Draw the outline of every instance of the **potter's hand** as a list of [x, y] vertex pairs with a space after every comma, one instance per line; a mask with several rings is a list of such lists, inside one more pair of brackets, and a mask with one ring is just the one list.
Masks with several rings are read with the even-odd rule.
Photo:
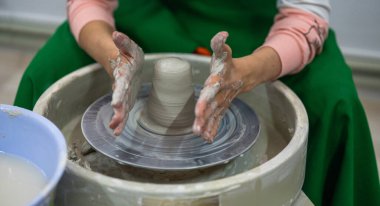
[[144, 54], [141, 48], [133, 41], [125, 35], [119, 32], [113, 32], [112, 36], [115, 44], [118, 47], [119, 51], [118, 55], [114, 58], [110, 59], [110, 64], [113, 71], [113, 75], [114, 79], [112, 100], [111, 104], [114, 110], [114, 114], [110, 122], [109, 127], [114, 130], [114, 135], [120, 135], [124, 128], [128, 118], [128, 112], [132, 109], [141, 83], [140, 78], [142, 69], [142, 65], [144, 60]]
[[257, 85], [263, 82], [273, 79], [278, 76], [281, 67], [281, 63], [277, 54], [274, 50], [268, 47], [259, 49], [258, 51], [250, 55], [240, 58], [232, 58], [232, 50], [225, 42], [228, 36], [228, 32], [220, 32], [211, 39], [211, 47], [213, 51], [213, 55], [211, 61], [211, 73], [206, 81], [196, 105], [195, 112], [196, 117], [193, 126], [193, 132], [201, 136], [207, 141], [212, 142], [217, 132], [221, 120], [226, 110], [234, 98], [239, 94], [250, 90]]
[[193, 133], [200, 135], [207, 141], [212, 142], [224, 113], [230, 104], [231, 101], [238, 95], [241, 90], [243, 85], [243, 81], [237, 74], [233, 74], [232, 70], [236, 70], [232, 57], [232, 52], [230, 47], [225, 42], [228, 36], [228, 32], [220, 32], [214, 36], [211, 41], [211, 47], [213, 51], [211, 62], [211, 73], [206, 81], [196, 105], [195, 112], [196, 117], [194, 122], [193, 129]]

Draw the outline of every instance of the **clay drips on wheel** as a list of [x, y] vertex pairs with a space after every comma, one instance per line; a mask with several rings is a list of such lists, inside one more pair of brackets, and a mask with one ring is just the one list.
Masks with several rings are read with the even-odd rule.
[[169, 57], [160, 60], [156, 62], [154, 70], [154, 76], [152, 82], [152, 87], [147, 104], [139, 120], [140, 125], [146, 129], [157, 134], [168, 135], [174, 135], [190, 133], [193, 132], [191, 128], [195, 117], [194, 114], [195, 101], [194, 92], [192, 81], [191, 65], [186, 61], [179, 58]]

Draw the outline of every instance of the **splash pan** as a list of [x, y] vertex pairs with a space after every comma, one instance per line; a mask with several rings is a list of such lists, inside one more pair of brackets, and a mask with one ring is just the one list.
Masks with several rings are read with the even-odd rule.
[[[151, 84], [144, 84], [141, 89], [134, 107], [130, 113], [126, 126], [122, 133], [119, 137], [114, 136], [108, 125], [113, 113], [111, 105], [111, 93], [100, 98], [90, 105], [84, 114], [82, 120], [82, 130], [86, 139], [96, 150], [120, 163], [142, 168], [158, 170], [186, 170], [203, 168], [225, 163], [248, 150], [256, 141], [259, 131], [259, 122], [257, 116], [253, 110], [241, 100], [235, 99], [225, 114], [213, 143], [206, 142], [202, 138], [191, 133], [172, 135], [158, 134], [153, 132], [139, 121], [148, 98], [151, 87]], [[194, 87], [196, 97], [199, 95], [201, 88], [200, 84]]]
[[[50, 119], [63, 133], [68, 144], [69, 158], [65, 172], [57, 187], [55, 205], [59, 206], [74, 205], [128, 205], [132, 206], [181, 205], [206, 205], [210, 206], [231, 205], [247, 206], [266, 205], [309, 205], [299, 201], [304, 178], [307, 148], [308, 120], [305, 108], [295, 94], [285, 85], [278, 81], [261, 85], [246, 93], [239, 95], [239, 99], [256, 113], [260, 124], [260, 131], [252, 147], [242, 154], [232, 159], [228, 163], [197, 170], [165, 171], [152, 170], [120, 164], [97, 151], [85, 154], [88, 144], [82, 133], [81, 124], [81, 119], [89, 106], [105, 95], [111, 92], [111, 79], [102, 67], [98, 63], [84, 67], [64, 77], [52, 85], [37, 101], [34, 111]], [[169, 57], [177, 57], [190, 61], [192, 68], [193, 85], [203, 85], [210, 72], [210, 58], [197, 55], [187, 54], [169, 53], [171, 54], [146, 54], [143, 67], [142, 84], [150, 83], [154, 74], [154, 65], [159, 59]]]

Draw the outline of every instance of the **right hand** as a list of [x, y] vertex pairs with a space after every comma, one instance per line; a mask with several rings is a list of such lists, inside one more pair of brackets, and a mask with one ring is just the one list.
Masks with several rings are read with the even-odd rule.
[[120, 135], [124, 128], [128, 118], [129, 111], [132, 109], [136, 99], [141, 82], [140, 78], [144, 59], [144, 54], [142, 49], [132, 40], [129, 37], [122, 33], [115, 31], [112, 35], [113, 40], [119, 51], [115, 58], [110, 58], [110, 65], [113, 71], [113, 75], [114, 79], [112, 100], [111, 104], [113, 108], [114, 113], [109, 125], [110, 128], [114, 130], [114, 135]]
[[218, 128], [225, 112], [228, 108], [235, 97], [241, 93], [249, 91], [260, 84], [277, 78], [281, 71], [281, 61], [274, 49], [267, 47], [263, 47], [248, 55], [238, 58], [232, 58], [232, 49], [226, 43], [228, 32], [219, 32], [211, 39], [211, 47], [213, 51], [213, 55], [211, 61], [211, 71], [210, 75], [205, 82], [204, 87], [201, 92], [196, 105], [195, 112], [196, 117], [193, 126], [193, 132], [209, 142], [212, 142], [217, 133]]

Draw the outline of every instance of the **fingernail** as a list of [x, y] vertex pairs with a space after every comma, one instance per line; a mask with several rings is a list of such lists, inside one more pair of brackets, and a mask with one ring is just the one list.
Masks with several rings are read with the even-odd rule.
[[209, 142], [207, 143], [212, 143], [213, 141], [212, 137], [211, 139], [206, 133], [203, 138], [204, 140], [205, 138], [205, 141]]
[[197, 124], [194, 123], [193, 126], [193, 133], [198, 134], [199, 136], [201, 129], [201, 127]]
[[121, 133], [121, 131], [118, 131], [117, 129], [113, 131], [115, 132], [113, 133], [115, 136], [119, 136]]

